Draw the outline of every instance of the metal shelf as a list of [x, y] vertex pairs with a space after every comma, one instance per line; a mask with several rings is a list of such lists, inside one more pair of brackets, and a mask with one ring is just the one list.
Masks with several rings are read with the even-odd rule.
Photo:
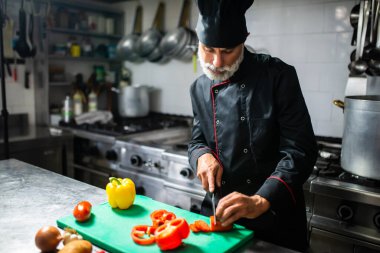
[[102, 38], [112, 39], [116, 40], [120, 40], [122, 37], [122, 35], [117, 35], [100, 33], [88, 31], [83, 31], [71, 29], [62, 28], [58, 28], [54, 27], [56, 28], [49, 28], [48, 31], [54, 33], [60, 33], [72, 35], [88, 36]]
[[113, 59], [101, 57], [77, 57], [65, 56], [53, 55], [49, 55], [49, 59], [52, 60], [63, 60], [80, 61], [95, 61], [100, 62], [98, 61], [109, 62], [119, 62], [119, 60], [117, 59]]

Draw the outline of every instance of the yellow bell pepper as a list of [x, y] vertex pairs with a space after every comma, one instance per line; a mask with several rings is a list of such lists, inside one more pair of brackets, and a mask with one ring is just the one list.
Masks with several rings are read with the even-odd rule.
[[119, 178], [112, 177], [108, 179], [111, 181], [107, 184], [106, 188], [106, 192], [108, 197], [108, 201], [111, 207], [113, 208], [126, 209], [130, 207], [133, 203], [135, 198], [136, 193], [135, 186], [134, 182], [130, 179], [128, 177], [123, 179]]

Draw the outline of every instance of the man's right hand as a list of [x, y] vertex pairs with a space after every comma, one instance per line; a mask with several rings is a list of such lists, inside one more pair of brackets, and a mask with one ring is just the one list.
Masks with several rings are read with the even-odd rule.
[[208, 153], [204, 154], [198, 158], [197, 167], [197, 176], [200, 180], [204, 189], [205, 190], [209, 192], [214, 192], [215, 188], [215, 184], [219, 187], [221, 186], [221, 182], [223, 170], [222, 166], [220, 165], [218, 161], [212, 154]]

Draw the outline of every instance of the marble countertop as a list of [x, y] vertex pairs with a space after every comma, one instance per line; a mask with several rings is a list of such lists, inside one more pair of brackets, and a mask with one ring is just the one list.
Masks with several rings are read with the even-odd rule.
[[[14, 159], [0, 161], [0, 239], [0, 252], [39, 252], [38, 248], [35, 246], [34, 239], [36, 232], [42, 227], [46, 225], [56, 226], [56, 220], [71, 213], [74, 206], [82, 200], [86, 200], [95, 205], [102, 203], [107, 201], [105, 190], [87, 184], [55, 173]], [[239, 252], [288, 253], [294, 252], [254, 238], [252, 241], [239, 250]]]

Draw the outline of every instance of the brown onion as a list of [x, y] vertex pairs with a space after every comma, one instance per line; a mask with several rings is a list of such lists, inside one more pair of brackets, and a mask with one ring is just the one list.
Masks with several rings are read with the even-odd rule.
[[52, 226], [44, 226], [38, 231], [35, 237], [35, 243], [38, 248], [43, 252], [48, 252], [55, 251], [62, 238], [60, 231], [56, 227]]

